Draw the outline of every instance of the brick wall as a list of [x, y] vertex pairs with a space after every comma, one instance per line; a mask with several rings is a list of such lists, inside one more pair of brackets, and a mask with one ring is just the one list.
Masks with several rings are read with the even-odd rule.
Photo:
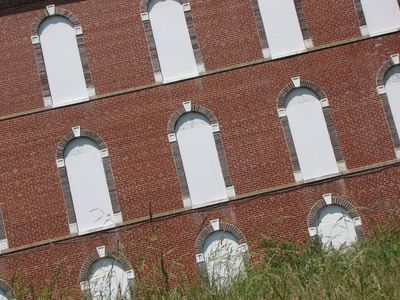
[[[205, 0], [191, 1], [193, 16], [207, 74], [196, 78], [163, 85], [155, 85], [148, 47], [140, 17], [140, 2], [121, 0], [111, 1], [87, 0], [83, 1], [56, 1], [56, 5], [72, 11], [82, 24], [93, 82], [99, 97], [89, 102], [53, 109], [25, 112], [43, 107], [43, 97], [30, 35], [32, 22], [49, 1], [0, 10], [0, 31], [3, 41], [0, 45], [0, 131], [0, 200], [10, 251], [0, 255], [0, 278], [10, 281], [14, 270], [21, 269], [24, 277], [42, 281], [51, 276], [56, 264], [65, 258], [72, 272], [63, 281], [63, 285], [77, 287], [80, 269], [85, 259], [101, 244], [120, 249], [120, 240], [124, 239], [122, 251], [136, 267], [142, 249], [149, 249], [149, 264], [157, 264], [158, 251], [173, 249], [168, 255], [171, 260], [181, 259], [191, 278], [195, 276], [194, 244], [198, 233], [209, 220], [219, 218], [238, 227], [245, 235], [252, 254], [257, 252], [260, 235], [266, 234], [275, 238], [302, 241], [307, 238], [307, 215], [312, 205], [328, 192], [352, 202], [359, 211], [367, 232], [373, 223], [384, 220], [397, 209], [399, 189], [397, 185], [400, 169], [395, 159], [394, 146], [376, 86], [375, 78], [379, 68], [393, 54], [400, 52], [400, 33], [349, 42], [361, 35], [353, 1], [338, 0], [335, 5], [311, 0], [303, 0], [304, 11], [314, 44], [320, 48], [306, 53], [272, 61], [263, 60], [260, 43], [250, 2], [236, 1], [228, 5]], [[125, 223], [123, 227], [81, 237], [70, 237], [65, 206], [55, 159], [57, 144], [75, 126], [99, 133], [108, 147], [119, 202]], [[232, 178], [239, 199], [207, 208], [184, 212], [181, 192], [167, 132], [168, 119], [187, 100], [207, 107], [217, 116]], [[323, 89], [328, 98], [341, 149], [350, 174], [309, 184], [296, 185], [288, 151], [277, 110], [277, 99], [281, 90], [295, 76], [315, 82]], [[157, 213], [168, 215], [153, 222], [139, 221]], [[370, 168], [370, 173], [356, 173], [357, 168]], [[147, 241], [151, 234], [158, 235], [154, 242]], [[386, 164], [385, 168], [371, 168], [377, 164]], [[326, 45], [336, 42], [342, 43], [332, 47]]]

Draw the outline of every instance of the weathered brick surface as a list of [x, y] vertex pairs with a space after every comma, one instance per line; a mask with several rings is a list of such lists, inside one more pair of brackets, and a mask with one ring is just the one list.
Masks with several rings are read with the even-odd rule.
[[[392, 54], [399, 53], [400, 34], [394, 33], [268, 62], [250, 63], [263, 57], [250, 2], [236, 1], [230, 5], [203, 0], [191, 0], [193, 16], [206, 70], [210, 71], [243, 63], [250, 65], [188, 80], [129, 92], [123, 90], [153, 83], [153, 73], [143, 26], [140, 19], [140, 2], [123, 0], [109, 1], [88, 0], [84, 1], [59, 1], [54, 3], [74, 12], [82, 24], [92, 77], [97, 94], [120, 92], [116, 95], [89, 102], [0, 120], [0, 204], [11, 249], [69, 235], [66, 210], [55, 160], [58, 142], [75, 126], [98, 133], [107, 145], [123, 220], [128, 221], [154, 214], [183, 209], [182, 198], [170, 144], [167, 138], [167, 127], [171, 114], [188, 100], [212, 110], [218, 120], [233, 183], [238, 196], [288, 184], [294, 184], [293, 172], [286, 143], [277, 111], [277, 97], [294, 75], [314, 82], [323, 89], [328, 99], [342, 152], [349, 170], [394, 160], [394, 146], [376, 86], [375, 78], [379, 68]], [[184, 213], [180, 212], [166, 218], [61, 241], [53, 244], [0, 255], [0, 278], [10, 281], [15, 270], [20, 269], [28, 281], [42, 282], [51, 278], [57, 262], [65, 261], [72, 272], [63, 276], [62, 285], [77, 287], [80, 269], [85, 259], [100, 245], [105, 244], [124, 253], [139, 272], [144, 276], [151, 266], [158, 266], [161, 252], [168, 253], [169, 262], [181, 260], [191, 279], [195, 276], [194, 248], [197, 235], [209, 220], [217, 218], [235, 225], [246, 237], [252, 254], [257, 253], [260, 237], [265, 234], [278, 239], [304, 240], [307, 236], [307, 216], [310, 209], [323, 194], [330, 193], [350, 201], [359, 211], [368, 234], [373, 223], [383, 221], [398, 210], [400, 167], [394, 165], [366, 174], [358, 174], [304, 185]], [[45, 1], [26, 6], [0, 11], [0, 54], [0, 116], [43, 107], [40, 82], [30, 38], [31, 26], [35, 16], [51, 1]], [[337, 1], [335, 5], [311, 0], [303, 0], [304, 11], [314, 44], [320, 46], [359, 37], [358, 19], [352, 1]], [[144, 271], [140, 272], [139, 263], [142, 254], [149, 256]]]

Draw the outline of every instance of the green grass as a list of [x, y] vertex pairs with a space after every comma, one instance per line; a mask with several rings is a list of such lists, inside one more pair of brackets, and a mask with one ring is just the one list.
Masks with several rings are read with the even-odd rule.
[[[400, 232], [396, 230], [381, 229], [376, 231], [374, 236], [345, 251], [325, 251], [317, 244], [300, 245], [292, 243], [286, 243], [276, 244], [267, 238], [262, 241], [262, 260], [255, 266], [248, 268], [246, 276], [234, 282], [230, 288], [220, 292], [214, 290], [205, 284], [190, 285], [181, 285], [167, 292], [153, 292], [153, 294], [144, 293], [138, 298], [157, 299], [400, 299]], [[139, 282], [139, 292], [141, 291]]]

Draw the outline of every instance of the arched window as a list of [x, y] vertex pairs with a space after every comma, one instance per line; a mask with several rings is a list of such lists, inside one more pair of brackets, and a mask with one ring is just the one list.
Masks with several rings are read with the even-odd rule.
[[107, 258], [102, 258], [95, 262], [91, 267], [89, 277], [89, 290], [93, 300], [110, 299], [132, 299], [132, 292], [129, 286], [129, 276], [120, 262], [112, 258], [105, 257]]
[[343, 246], [349, 246], [357, 240], [357, 236], [353, 220], [347, 211], [342, 207], [338, 205], [327, 205], [320, 210], [317, 223], [317, 231], [325, 248], [334, 247], [332, 248], [337, 249]]
[[77, 42], [76, 33], [73, 24], [65, 17], [56, 15], [48, 17], [40, 24], [39, 31], [40, 44], [42, 51], [53, 107], [75, 102], [80, 101], [87, 100], [89, 96]]
[[[293, 0], [257, 0], [259, 9], [264, 27], [265, 32], [272, 58], [283, 56], [303, 51], [306, 48], [295, 5]], [[264, 57], [269, 55], [264, 53]]]
[[391, 31], [400, 29], [400, 13], [399, 4], [397, 0], [361, 0], [362, 9], [364, 14], [369, 34], [372, 36]]
[[400, 134], [400, 66], [396, 65], [388, 70], [384, 77], [385, 90], [388, 100], [390, 108], [392, 114], [396, 129], [398, 134]]
[[317, 95], [311, 89], [299, 87], [292, 90], [287, 96], [285, 102], [285, 107], [290, 130], [300, 167], [304, 180], [311, 179], [340, 172], [339, 171], [330, 137], [320, 101]]
[[223, 288], [229, 286], [229, 284], [241, 274], [244, 274], [245, 268], [243, 256], [243, 252], [236, 238], [231, 233], [220, 230], [212, 233], [208, 236], [204, 243], [203, 250], [208, 278], [212, 286], [219, 288]]
[[7, 296], [6, 292], [1, 289], [0, 290], [0, 300], [9, 300], [9, 298]]
[[71, 140], [66, 146], [64, 152], [66, 170], [74, 209], [79, 233], [82, 233], [101, 228], [114, 226], [116, 221], [114, 215], [104, 168], [102, 160], [102, 154], [96, 142], [88, 138], [80, 137]]
[[148, 9], [151, 26], [163, 79], [164, 82], [169, 82], [185, 78], [196, 76], [199, 74], [194, 54], [190, 36], [184, 13], [184, 9], [180, 0], [150, 0], [148, 4]]
[[181, 116], [176, 123], [175, 132], [183, 165], [189, 191], [191, 202], [193, 206], [200, 205], [209, 202], [228, 198], [227, 192], [216, 145], [213, 134], [213, 130], [209, 120], [202, 114], [195, 112], [190, 112]]

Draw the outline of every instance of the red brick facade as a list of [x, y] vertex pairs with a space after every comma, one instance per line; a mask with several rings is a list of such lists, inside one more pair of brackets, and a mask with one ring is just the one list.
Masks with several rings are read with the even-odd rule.
[[[304, 241], [308, 236], [307, 217], [312, 206], [327, 193], [351, 202], [359, 211], [367, 237], [373, 224], [396, 214], [400, 204], [399, 196], [400, 167], [394, 151], [395, 147], [377, 88], [376, 77], [380, 67], [393, 55], [400, 52], [400, 34], [396, 32], [372, 38], [361, 38], [356, 8], [352, 0], [327, 1], [301, 0], [304, 13], [314, 46], [304, 53], [271, 61], [264, 59], [250, 0], [244, 1], [217, 2], [208, 0], [189, 1], [206, 72], [198, 77], [168, 84], [155, 83], [151, 58], [140, 13], [142, 4], [139, 0], [25, 1], [7, 1], [0, 10], [0, 85], [0, 169], [0, 201], [9, 247], [0, 257], [0, 278], [10, 283], [15, 272], [19, 269], [26, 282], [43, 284], [51, 278], [60, 262], [71, 270], [60, 281], [61, 287], [75, 288], [78, 294], [80, 271], [86, 259], [101, 245], [123, 254], [131, 263], [137, 276], [145, 276], [148, 267], [159, 265], [160, 255], [166, 255], [167, 266], [177, 277], [181, 270], [175, 270], [172, 261], [180, 261], [190, 278], [196, 278], [195, 244], [199, 233], [213, 218], [235, 225], [247, 240], [250, 255], [257, 257], [260, 239], [264, 234], [280, 240]], [[124, 223], [116, 228], [79, 237], [70, 235], [64, 198], [56, 163], [57, 145], [63, 137], [69, 134], [74, 126], [98, 133], [107, 145], [118, 199]], [[203, 106], [212, 111], [218, 121], [233, 184], [237, 199], [211, 206], [192, 210], [183, 208], [182, 195], [167, 130], [169, 118], [186, 100]], [[296, 77], [316, 83], [326, 94], [347, 171], [335, 177], [309, 183], [296, 184], [284, 134], [277, 110], [278, 93]], [[82, 26], [91, 75], [97, 96], [88, 102], [52, 109], [44, 108], [41, 82], [31, 39], [31, 32], [35, 19], [50, 4], [72, 11]], [[145, 268], [141, 268], [141, 259], [146, 256]]]

